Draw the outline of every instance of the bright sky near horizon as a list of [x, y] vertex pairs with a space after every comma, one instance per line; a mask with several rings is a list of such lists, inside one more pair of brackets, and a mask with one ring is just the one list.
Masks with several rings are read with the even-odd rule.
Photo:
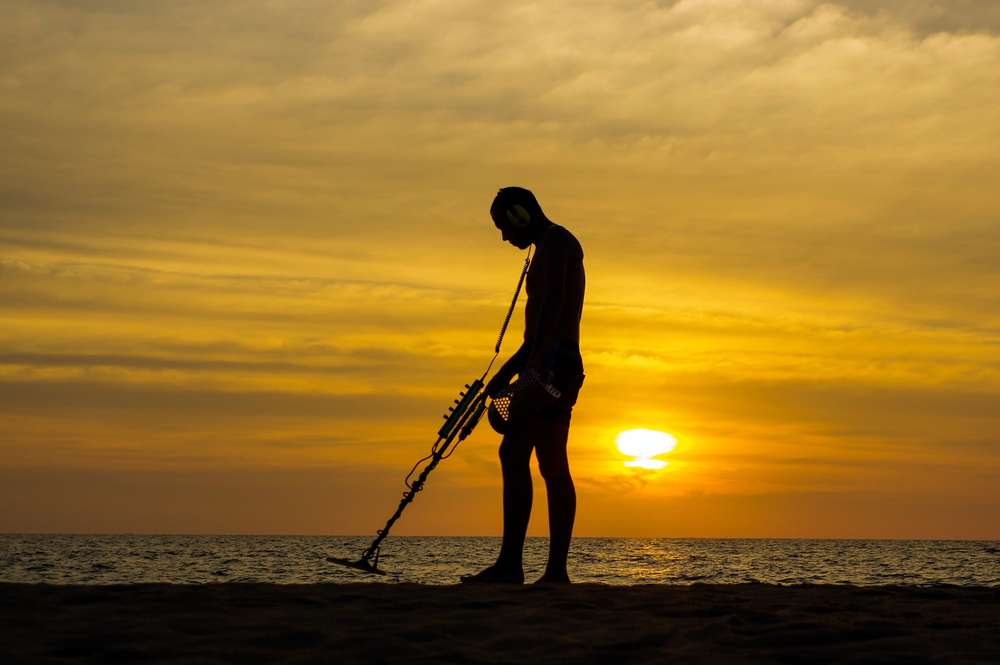
[[[0, 532], [63, 532], [374, 534], [395, 508], [406, 472], [428, 449], [446, 406], [487, 364], [524, 256], [501, 241], [487, 214], [497, 188], [514, 184], [534, 190], [548, 216], [581, 239], [588, 277], [582, 346], [587, 375], [569, 442], [580, 501], [576, 533], [582, 536], [1000, 538], [1000, 6], [990, 0], [847, 0], [742, 0], [491, 2], [468, 0], [137, 2], [7, 1], [0, 9]], [[435, 472], [393, 533], [489, 536], [500, 532], [499, 437], [485, 423]], [[661, 470], [626, 467], [614, 439], [624, 429], [669, 431], [678, 441]], [[538, 475], [531, 535], [548, 533]], [[517, 347], [519, 312], [503, 350]]]

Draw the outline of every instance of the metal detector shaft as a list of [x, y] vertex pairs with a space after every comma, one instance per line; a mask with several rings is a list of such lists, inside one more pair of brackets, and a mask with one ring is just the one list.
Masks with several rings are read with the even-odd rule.
[[386, 574], [377, 567], [381, 542], [387, 537], [392, 526], [398, 520], [406, 506], [413, 501], [416, 494], [422, 490], [427, 477], [440, 461], [450, 455], [454, 448], [453, 444], [457, 435], [459, 442], [468, 437], [481, 419], [486, 409], [486, 394], [480, 394], [484, 387], [484, 381], [500, 352], [501, 344], [530, 265], [531, 250], [529, 246], [527, 256], [513, 297], [495, 346], [495, 355], [481, 378], [466, 386], [467, 393], [460, 393], [461, 399], [455, 401], [456, 406], [449, 409], [451, 413], [443, 415], [446, 421], [439, 431], [437, 440], [432, 448], [432, 454], [423, 460], [431, 460], [418, 477], [409, 487], [395, 512], [360, 559], [355, 562], [328, 556], [327, 561], [340, 564], [366, 572], [381, 575]]
[[[402, 498], [396, 511], [389, 519], [383, 529], [379, 530], [376, 538], [363, 554], [360, 562], [371, 566], [371, 572], [377, 572], [378, 553], [381, 542], [387, 537], [392, 526], [398, 520], [406, 506], [412, 502], [418, 492], [422, 490], [428, 476], [453, 447], [456, 436], [460, 442], [469, 436], [482, 417], [485, 410], [485, 394], [479, 394], [483, 387], [482, 381], [477, 379], [471, 386], [467, 385], [468, 391], [462, 395], [463, 400], [456, 400], [457, 407], [452, 407], [452, 413], [444, 417], [448, 420], [440, 431], [438, 440], [433, 447], [430, 461]], [[369, 563], [373, 557], [376, 563]]]

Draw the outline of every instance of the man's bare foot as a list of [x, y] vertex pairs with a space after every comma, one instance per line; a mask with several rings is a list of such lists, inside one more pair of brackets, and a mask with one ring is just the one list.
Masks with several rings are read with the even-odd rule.
[[532, 584], [546, 584], [557, 585], [571, 584], [571, 581], [567, 575], [554, 576], [546, 573]]
[[496, 566], [492, 566], [474, 575], [466, 575], [460, 577], [461, 582], [467, 584], [524, 584], [524, 579], [523, 571], [517, 570], [506, 570], [498, 569]]

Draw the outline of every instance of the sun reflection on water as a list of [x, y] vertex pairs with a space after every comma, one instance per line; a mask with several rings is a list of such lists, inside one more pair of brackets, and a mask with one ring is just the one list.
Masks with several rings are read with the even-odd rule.
[[641, 458], [633, 460], [623, 462], [625, 467], [634, 467], [648, 469], [662, 469], [669, 465], [669, 462], [656, 459]]

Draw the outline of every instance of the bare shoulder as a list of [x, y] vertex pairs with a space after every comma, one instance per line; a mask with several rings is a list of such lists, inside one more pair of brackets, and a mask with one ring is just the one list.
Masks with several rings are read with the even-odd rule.
[[583, 255], [582, 247], [578, 240], [569, 230], [564, 227], [554, 224], [545, 231], [538, 252], [551, 255], [556, 253], [567, 255], [568, 259], [582, 261]]

